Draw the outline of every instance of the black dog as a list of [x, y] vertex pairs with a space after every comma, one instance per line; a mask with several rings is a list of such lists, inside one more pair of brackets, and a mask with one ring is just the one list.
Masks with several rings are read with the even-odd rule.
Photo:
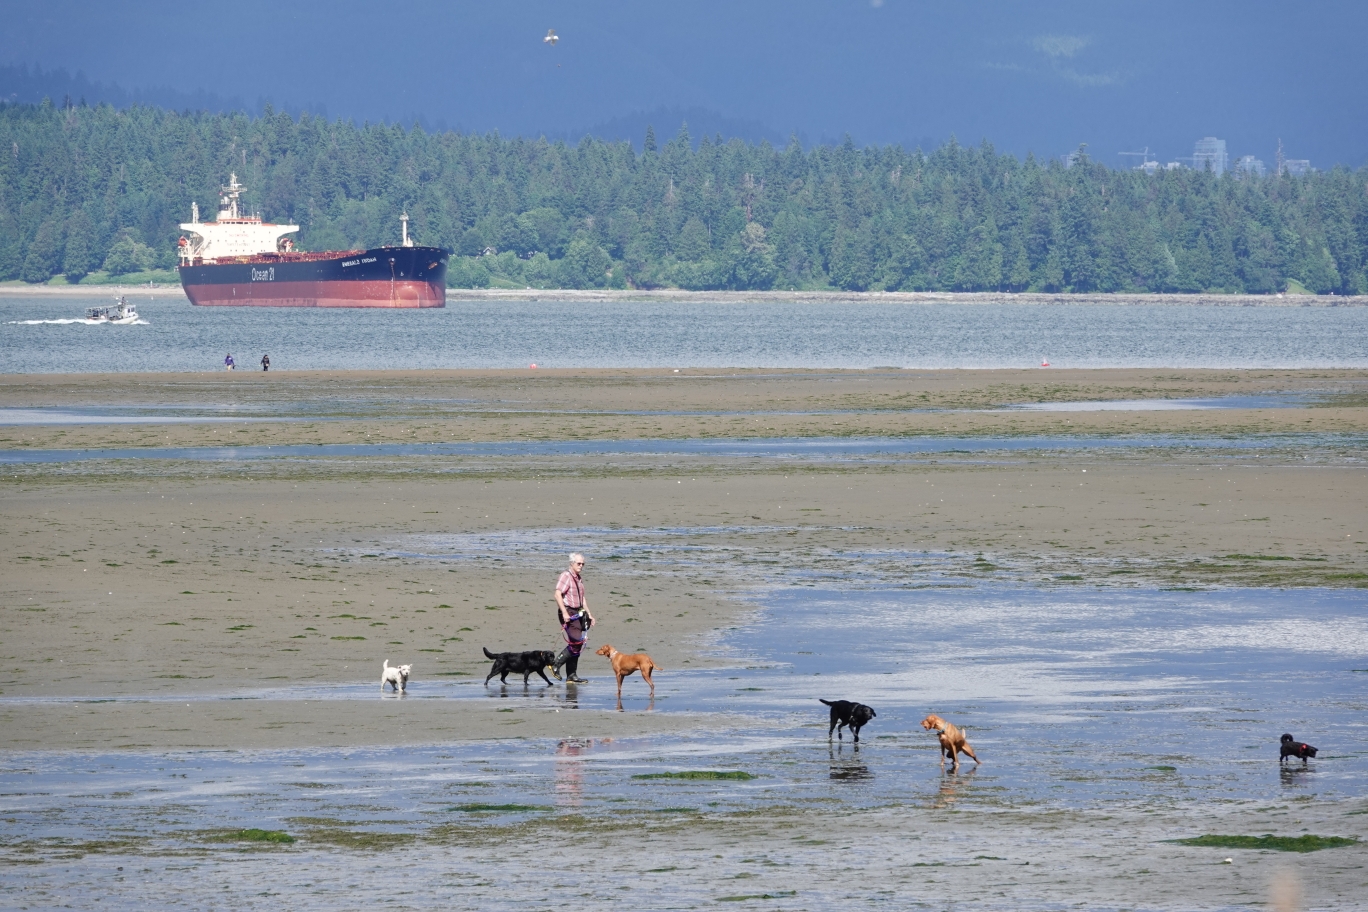
[[830, 707], [830, 726], [828, 736], [830, 740], [832, 730], [836, 732], [838, 740], [842, 739], [841, 727], [848, 726], [854, 737], [854, 742], [859, 743], [859, 729], [876, 716], [876, 712], [869, 706], [859, 703], [845, 700], [829, 701], [819, 698], [820, 702]]
[[486, 685], [496, 675], [500, 676], [501, 683], [506, 683], [506, 678], [509, 673], [522, 673], [526, 685], [532, 672], [538, 673], [548, 685], [552, 683], [543, 670], [555, 663], [555, 655], [549, 650], [536, 650], [520, 652], [491, 653], [487, 648], [482, 647], [485, 655], [494, 661], [491, 670], [486, 679]]
[[1317, 748], [1305, 743], [1296, 742], [1291, 734], [1283, 734], [1281, 738], [1280, 757], [1280, 765], [1284, 764], [1288, 757], [1301, 758], [1304, 765], [1308, 765], [1308, 758], [1314, 758], [1317, 754]]

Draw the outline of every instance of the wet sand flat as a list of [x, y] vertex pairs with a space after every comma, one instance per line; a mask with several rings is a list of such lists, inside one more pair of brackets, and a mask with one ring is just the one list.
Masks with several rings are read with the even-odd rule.
[[[911, 705], [946, 693], [907, 695], [883, 710], [863, 754], [827, 745], [820, 716], [778, 738], [766, 713], [677, 711], [679, 689], [703, 679], [748, 693], [764, 682], [726, 632], [752, 623], [766, 588], [782, 585], [800, 602], [812, 579], [865, 574], [898, 584], [1169, 589], [1245, 586], [1289, 592], [1308, 586], [1356, 591], [1368, 585], [1367, 373], [1359, 371], [669, 371], [2, 376], [0, 408], [228, 408], [301, 419], [271, 424], [0, 426], [2, 450], [377, 442], [771, 438], [782, 442], [757, 457], [690, 452], [109, 460], [7, 464], [0, 485], [0, 780], [4, 781], [0, 905], [130, 903], [170, 908], [207, 884], [232, 907], [354, 908], [392, 901], [409, 908], [606, 907], [624, 901], [650, 908], [750, 907], [1240, 908], [1292, 893], [1313, 908], [1364, 908], [1368, 806], [1351, 796], [1358, 755], [1331, 746], [1316, 771], [1278, 773], [1276, 755], [1245, 745], [1259, 707], [1212, 706], [1204, 734], [1268, 801], [1205, 798], [1193, 760], [1098, 759], [1140, 799], [1091, 804], [1056, 760], [1008, 764], [1008, 758], [1067, 749], [1050, 725], [979, 731], [985, 768], [943, 777]], [[569, 548], [586, 549], [594, 643], [647, 651], [662, 665], [657, 704], [630, 678], [619, 714], [604, 660], [586, 655], [584, 688], [481, 684], [490, 665], [479, 650], [557, 647], [549, 590]], [[1134, 445], [815, 458], [781, 441], [882, 435], [1134, 441]], [[1023, 403], [1287, 394], [1306, 396], [1280, 408], [1046, 413], [988, 411]], [[1209, 833], [1344, 836], [1359, 843], [1309, 854], [1185, 846], [1169, 841]], [[755, 769], [754, 781], [638, 780], [643, 764], [655, 770]], [[380, 695], [380, 661], [415, 664], [408, 697]], [[1147, 751], [1180, 755], [1189, 749], [1180, 717]], [[241, 842], [239, 827], [289, 831], [295, 843]], [[1034, 775], [1050, 801], [1003, 796]], [[589, 862], [542, 869], [568, 845]]]
[[[415, 839], [391, 819], [390, 832], [360, 831], [351, 823], [367, 809], [353, 808], [348, 817], [296, 821], [290, 828], [314, 833], [288, 846], [225, 842], [223, 831], [187, 832], [175, 824], [186, 816], [183, 806], [165, 811], [176, 838], [151, 833], [57, 845], [33, 839], [11, 846], [9, 856], [23, 859], [0, 892], [9, 902], [39, 905], [55, 896], [80, 903], [98, 900], [157, 909], [178, 907], [169, 893], [212, 886], [218, 899], [237, 908], [266, 908], [286, 897], [295, 909], [361, 908], [382, 902], [405, 908], [507, 909], [555, 907], [568, 895], [587, 908], [614, 908], [629, 896], [634, 908], [670, 909], [716, 908], [720, 902], [748, 907], [814, 910], [835, 908], [1190, 909], [1268, 908], [1280, 897], [1284, 908], [1363, 909], [1365, 848], [1354, 846], [1306, 854], [1191, 847], [1169, 841], [1205, 833], [1315, 832], [1367, 837], [1362, 809], [1283, 800], [1261, 808], [1087, 812], [1017, 810], [968, 815], [932, 797], [849, 814], [835, 804], [820, 807], [778, 806], [743, 814], [653, 813], [622, 809], [612, 814], [544, 813], [512, 820], [498, 815], [447, 813], [448, 822]], [[580, 862], [556, 867], [529, 859], [556, 858], [569, 845]]]
[[[549, 590], [564, 557], [547, 547], [527, 558], [446, 563], [391, 554], [427, 534], [560, 531], [572, 548], [577, 529], [668, 528], [739, 540], [792, 566], [833, 551], [884, 548], [944, 552], [967, 578], [983, 577], [985, 562], [1025, 579], [1154, 585], [1361, 586], [1368, 582], [1368, 484], [1357, 443], [1368, 426], [1361, 371], [713, 372], [605, 371], [479, 373], [144, 375], [117, 378], [0, 377], [0, 406], [57, 407], [110, 402], [215, 404], [233, 395], [280, 410], [324, 401], [340, 420], [240, 426], [73, 426], [0, 428], [4, 447], [204, 445], [225, 437], [263, 442], [467, 439], [863, 434], [1185, 435], [1283, 441], [1257, 453], [1159, 448], [928, 456], [898, 463], [750, 458], [589, 456], [295, 459], [198, 463], [170, 460], [10, 466], [4, 480], [4, 698], [220, 692], [321, 681], [379, 681], [380, 659], [415, 663], [415, 679], [481, 677], [488, 665], [479, 650], [557, 647]], [[650, 651], [666, 668], [708, 664], [707, 636], [750, 608], [730, 592], [726, 567], [708, 565], [653, 572], [648, 564], [622, 573], [591, 558], [588, 592], [601, 617], [594, 641]], [[982, 408], [1027, 401], [1244, 395], [1271, 391], [1318, 392], [1331, 406], [1175, 412], [987, 413]], [[14, 747], [92, 747], [107, 729], [44, 726], [44, 714], [72, 708], [6, 705], [4, 727]], [[288, 743], [274, 714], [303, 711], [281, 705], [267, 721], [210, 727], [224, 746]], [[424, 741], [436, 736], [425, 725], [398, 732], [358, 728], [300, 735], [301, 743]], [[136, 742], [166, 747], [205, 745], [205, 732], [153, 728]], [[500, 736], [498, 726], [474, 714], [462, 731], [469, 737]]]
[[[1180, 434], [1230, 436], [1287, 433], [1363, 433], [1368, 395], [1368, 372], [1357, 370], [864, 370], [583, 370], [337, 372], [329, 371], [90, 375], [0, 375], [0, 407], [31, 409], [124, 408], [122, 414], [296, 419], [236, 426], [149, 424], [123, 427], [67, 421], [47, 426], [0, 427], [0, 447], [10, 449], [311, 444], [405, 442], [580, 440], [913, 435], [1004, 436]], [[1291, 394], [1307, 407], [1153, 411], [1026, 412], [1010, 407], [1045, 402], [1079, 403], [1124, 400], [1172, 400]]]

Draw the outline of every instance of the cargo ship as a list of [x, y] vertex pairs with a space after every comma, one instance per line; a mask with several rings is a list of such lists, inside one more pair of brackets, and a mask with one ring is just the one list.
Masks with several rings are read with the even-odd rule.
[[401, 244], [364, 250], [298, 252], [287, 235], [299, 231], [298, 226], [266, 223], [258, 216], [243, 214], [240, 197], [244, 189], [233, 174], [227, 187], [222, 188], [218, 218], [213, 222], [200, 222], [197, 204], [192, 204], [192, 221], [179, 226], [187, 234], [178, 239], [179, 271], [182, 287], [192, 304], [202, 306], [375, 307], [388, 308], [429, 308], [445, 306], [445, 277], [449, 251], [442, 248], [415, 245], [408, 235], [408, 214], [401, 215]]

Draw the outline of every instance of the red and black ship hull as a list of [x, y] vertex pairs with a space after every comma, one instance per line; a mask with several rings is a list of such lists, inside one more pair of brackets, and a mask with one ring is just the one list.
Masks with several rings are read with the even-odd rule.
[[209, 306], [371, 307], [388, 308], [444, 307], [447, 251], [436, 247], [409, 247], [384, 247], [361, 251], [268, 254], [185, 264], [178, 267], [183, 288], [193, 305]]

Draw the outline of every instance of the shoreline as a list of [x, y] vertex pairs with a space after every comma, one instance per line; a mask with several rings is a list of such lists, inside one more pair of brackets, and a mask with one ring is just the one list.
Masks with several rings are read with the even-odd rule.
[[[1368, 296], [1347, 296], [1299, 294], [1252, 295], [1153, 293], [1064, 293], [827, 291], [694, 291], [679, 289], [587, 289], [446, 289], [447, 304], [514, 301], [558, 303], [655, 302], [743, 304], [895, 304], [1079, 306], [1084, 305], [1153, 306], [1290, 307], [1368, 307]], [[29, 285], [8, 282], [0, 284], [0, 298], [85, 298], [121, 294], [143, 294], [159, 298], [185, 297], [180, 285], [149, 286], [129, 285], [76, 286]]]

